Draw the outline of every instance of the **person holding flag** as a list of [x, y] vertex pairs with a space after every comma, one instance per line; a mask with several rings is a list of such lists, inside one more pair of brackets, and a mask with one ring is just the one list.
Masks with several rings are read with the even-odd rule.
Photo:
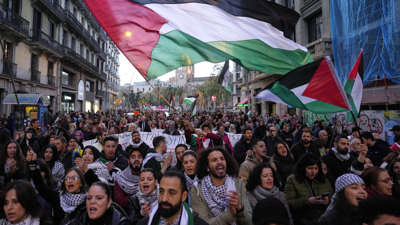
[[[188, 144], [199, 154], [201, 150], [205, 149], [214, 148], [212, 147], [217, 146], [220, 144], [221, 138], [219, 135], [212, 133], [211, 129], [213, 128], [207, 123], [202, 124], [201, 129], [203, 130], [196, 130], [189, 122], [189, 121], [184, 119], [182, 122], [185, 127], [185, 132], [184, 134], [186, 139], [186, 143]], [[194, 131], [197, 136], [197, 137], [192, 134]]]

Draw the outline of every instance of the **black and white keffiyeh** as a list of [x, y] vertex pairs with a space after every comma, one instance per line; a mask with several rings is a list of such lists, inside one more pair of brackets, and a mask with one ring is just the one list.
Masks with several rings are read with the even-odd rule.
[[76, 208], [78, 206], [83, 203], [86, 199], [86, 197], [87, 193], [81, 194], [72, 194], [67, 192], [61, 195], [60, 196], [60, 204], [62, 208], [65, 213], [69, 213], [73, 212]]
[[350, 154], [348, 153], [345, 155], [340, 154], [335, 148], [332, 148], [332, 150], [334, 153], [337, 159], [339, 159], [341, 161], [345, 161], [349, 160], [350, 156]]
[[[140, 208], [142, 208], [147, 202], [148, 204], [148, 205], [152, 210], [158, 203], [158, 185], [157, 183], [155, 190], [152, 192], [148, 194], [143, 193], [139, 187], [138, 193], [137, 191], [136, 195], [139, 201]], [[142, 212], [141, 213], [142, 215]]]
[[9, 221], [9, 220], [5, 218], [6, 219], [1, 219], [0, 222], [1, 225], [40, 225], [40, 217], [32, 217], [30, 214], [25, 220], [19, 223], [15, 224]]
[[186, 172], [184, 172], [185, 178], [186, 178], [186, 182], [188, 190], [189, 192], [192, 187], [193, 187], [194, 183], [198, 182], [198, 178], [196, 174], [194, 178], [195, 179], [191, 179], [189, 175], [188, 176]]
[[130, 140], [129, 143], [133, 148], [139, 148], [140, 146], [143, 142], [143, 141], [141, 138], [138, 144], [137, 144], [134, 142], [132, 141], [134, 140]]
[[121, 189], [127, 194], [129, 195], [133, 195], [137, 193], [139, 188], [139, 181], [140, 177], [136, 175], [133, 175], [131, 169], [129, 165], [127, 168], [118, 174], [116, 175], [115, 180], [118, 184]]
[[207, 204], [214, 216], [218, 216], [221, 213], [229, 209], [229, 205], [226, 201], [226, 197], [225, 194], [229, 192], [228, 191], [232, 190], [236, 191], [236, 187], [235, 186], [234, 181], [230, 176], [226, 175], [225, 179], [224, 184], [218, 187], [214, 186], [211, 181], [211, 177], [209, 175], [205, 177], [204, 177], [201, 183], [201, 187], [203, 195]]
[[55, 161], [54, 165], [52, 169], [52, 174], [56, 179], [58, 181], [62, 181], [64, 179], [65, 171], [64, 165], [59, 161]]

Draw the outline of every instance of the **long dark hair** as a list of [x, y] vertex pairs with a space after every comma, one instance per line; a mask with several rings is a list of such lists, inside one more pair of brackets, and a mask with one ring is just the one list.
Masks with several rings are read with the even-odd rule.
[[393, 196], [398, 200], [400, 200], [400, 185], [399, 180], [400, 180], [397, 176], [394, 171], [394, 166], [396, 162], [399, 162], [400, 164], [400, 159], [394, 159], [390, 164], [388, 168], [388, 172], [389, 174], [392, 178], [394, 183], [392, 188]]
[[42, 151], [42, 156], [40, 156], [44, 159], [45, 157], [44, 156], [47, 149], [50, 148], [52, 150], [53, 154], [52, 159], [48, 162], [47, 163], [50, 169], [54, 169], [53, 168], [55, 164], [55, 162], [59, 160], [59, 155], [57, 149], [57, 148], [54, 144], [50, 144], [46, 146], [45, 147], [43, 153]]
[[[274, 146], [274, 157], [277, 158], [278, 158], [282, 160], [295, 162], [295, 160], [291, 157], [289, 149], [288, 149], [286, 144], [283, 142], [277, 142]], [[281, 144], [286, 148], [287, 152], [287, 153], [286, 157], [284, 157], [278, 154], [278, 145]]]
[[348, 203], [347, 199], [345, 195], [345, 189], [343, 189], [337, 193], [335, 199], [335, 200], [332, 204], [332, 208], [329, 212], [328, 210], [327, 213], [331, 218], [335, 218], [335, 224], [357, 224], [357, 222], [356, 217], [357, 213]]
[[211, 149], [205, 149], [201, 151], [196, 165], [196, 171], [198, 178], [198, 179], [202, 179], [210, 173], [207, 170], [208, 165], [209, 167], [208, 161], [208, 157], [210, 153], [216, 151], [220, 151], [223, 155], [225, 159], [226, 163], [226, 172], [229, 176], [236, 177], [238, 172], [238, 165], [234, 158], [233, 157], [225, 148], [217, 146]]
[[318, 167], [318, 172], [315, 178], [315, 180], [316, 180], [321, 183], [325, 183], [325, 177], [322, 170], [321, 162], [317, 156], [313, 153], [305, 153], [299, 160], [295, 165], [293, 169], [292, 174], [294, 174], [297, 181], [301, 183], [303, 183], [306, 179], [305, 171], [307, 166], [317, 165]]
[[[74, 166], [75, 167], [72, 167], [65, 172], [65, 178], [69, 172], [74, 171], [77, 173], [80, 178], [81, 183], [82, 185], [80, 190], [79, 193], [86, 193], [87, 191], [85, 179], [83, 172], [78, 167]], [[62, 193], [63, 195], [66, 191], [67, 193], [65, 186], [65, 180], [64, 178], [61, 188]]]
[[16, 141], [9, 141], [5, 143], [1, 149], [0, 156], [0, 173], [3, 173], [4, 171], [4, 165], [5, 165], [8, 158], [8, 156], [7, 149], [10, 144], [15, 143], [17, 147], [17, 149], [15, 157], [16, 162], [16, 166], [20, 171], [25, 172], [26, 170], [26, 160], [19, 145]]
[[[42, 205], [39, 200], [35, 191], [31, 184], [25, 180], [19, 180], [9, 183], [2, 192], [0, 196], [0, 202], [1, 206], [5, 206], [5, 199], [8, 192], [13, 189], [15, 190], [18, 201], [21, 205], [26, 211], [27, 213], [33, 217], [37, 217], [41, 218], [41, 225], [44, 220], [50, 220], [45, 217], [44, 211]], [[1, 218], [7, 218], [4, 211], [4, 207], [0, 207], [0, 214]], [[44, 221], [47, 223], [50, 221]]]
[[53, 175], [52, 176], [52, 172], [46, 161], [43, 159], [40, 158], [38, 159], [37, 160], [39, 167], [39, 169], [40, 171], [45, 173], [45, 178], [47, 178], [47, 185], [52, 188], [57, 186], [57, 182]]
[[256, 187], [256, 186], [261, 184], [261, 179], [260, 177], [264, 168], [270, 168], [273, 174], [273, 178], [274, 180], [273, 182], [275, 186], [279, 188], [280, 186], [280, 180], [277, 174], [277, 172], [268, 164], [262, 163], [258, 165], [251, 171], [251, 172], [247, 181], [246, 187], [247, 191], [253, 191]]

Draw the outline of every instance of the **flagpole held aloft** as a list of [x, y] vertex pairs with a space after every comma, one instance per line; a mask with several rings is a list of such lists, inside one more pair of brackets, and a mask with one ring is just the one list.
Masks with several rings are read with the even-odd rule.
[[[168, 104], [171, 109], [172, 106], [170, 104], [158, 91], [147, 79], [145, 79], [148, 84], [154, 89], [152, 90], [155, 90], [158, 95]], [[173, 109], [174, 111], [179, 113], [176, 109]]]

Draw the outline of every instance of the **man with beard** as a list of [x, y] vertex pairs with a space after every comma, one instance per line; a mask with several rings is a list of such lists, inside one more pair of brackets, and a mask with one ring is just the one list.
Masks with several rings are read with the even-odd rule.
[[[332, 175], [335, 180], [342, 175], [349, 172], [347, 171], [352, 167], [352, 163], [358, 159], [351, 154], [349, 154], [349, 141], [345, 135], [341, 135], [336, 137], [334, 141], [334, 146], [329, 153], [321, 157], [322, 162], [325, 163], [328, 169]], [[361, 174], [363, 170], [364, 162], [359, 162], [357, 166], [353, 166], [352, 170], [356, 168], [356, 174]]]
[[303, 131], [302, 138], [303, 139], [293, 146], [290, 151], [293, 155], [296, 162], [306, 153], [310, 152], [316, 154], [318, 157], [319, 159], [320, 155], [318, 148], [317, 148], [312, 140], [311, 132], [307, 130], [308, 131]]
[[110, 136], [104, 139], [104, 143], [102, 145], [103, 150], [101, 153], [100, 159], [106, 165], [110, 175], [108, 182], [112, 190], [114, 189], [114, 180], [116, 175], [128, 167], [128, 160], [122, 155], [117, 155], [116, 153], [118, 142], [119, 141], [115, 138]]
[[139, 148], [132, 148], [129, 152], [129, 157], [128, 161], [129, 165], [126, 169], [116, 175], [115, 179], [114, 194], [114, 198], [116, 203], [126, 210], [127, 206], [130, 196], [134, 195], [137, 193], [139, 186], [139, 181], [142, 163], [143, 159], [141, 151]]
[[133, 131], [132, 134], [132, 140], [129, 141], [129, 145], [126, 149], [126, 152], [130, 152], [133, 148], [137, 148], [140, 149], [141, 153], [142, 153], [142, 157], [145, 158], [148, 150], [149, 150], [149, 146], [142, 140], [139, 132], [137, 131]]
[[248, 127], [247, 126], [244, 130], [243, 128], [243, 135], [239, 141], [234, 145], [233, 151], [233, 155], [238, 165], [240, 165], [245, 161], [247, 154], [249, 154], [252, 150], [252, 129]]
[[168, 170], [173, 170], [178, 172], [182, 171], [183, 167], [182, 163], [183, 159], [183, 153], [188, 149], [187, 145], [183, 144], [178, 144], [175, 148], [175, 153], [177, 161], [175, 166], [169, 168]]
[[175, 171], [167, 171], [164, 175], [159, 184], [159, 190], [158, 205], [156, 205], [154, 209], [152, 209], [148, 217], [144, 218], [137, 223], [137, 225], [149, 225], [147, 224], [156, 225], [156, 224], [163, 225], [177, 225], [181, 224], [194, 225], [209, 225], [203, 219], [199, 217], [197, 213], [192, 211], [188, 204], [184, 201], [188, 198], [188, 193], [186, 185], [186, 180], [183, 174], [179, 173]]
[[145, 158], [143, 161], [142, 168], [150, 168], [154, 170], [157, 175], [157, 180], [161, 180], [162, 177], [164, 172], [170, 167], [173, 158], [171, 154], [169, 154], [167, 158], [163, 156], [166, 152], [167, 148], [166, 139], [162, 136], [158, 136], [153, 139], [153, 143], [154, 149], [152, 148], [149, 149]]
[[240, 178], [235, 178], [238, 171], [238, 167], [234, 159], [228, 151], [223, 148], [217, 147], [216, 148], [203, 150], [203, 152], [198, 160], [196, 167], [197, 174], [199, 181], [191, 188], [190, 195], [190, 200], [193, 210], [198, 213], [201, 218], [211, 225], [223, 225], [230, 224], [251, 225], [252, 211], [247, 197], [245, 185]]

